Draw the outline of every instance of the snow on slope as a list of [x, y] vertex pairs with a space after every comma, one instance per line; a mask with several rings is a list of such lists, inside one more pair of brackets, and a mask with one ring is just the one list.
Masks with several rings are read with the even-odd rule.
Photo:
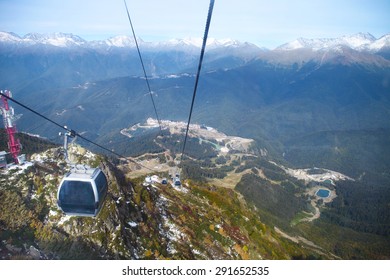
[[[48, 34], [30, 33], [22, 37], [12, 32], [0, 32], [0, 44], [28, 46], [29, 45], [45, 45], [65, 48], [70, 47], [74, 47], [106, 49], [114, 47], [119, 48], [133, 48], [136, 46], [133, 38], [129, 36], [116, 36], [105, 40], [87, 41], [76, 35], [65, 33], [54, 33]], [[301, 49], [310, 49], [314, 51], [323, 50], [338, 50], [341, 46], [350, 48], [359, 51], [377, 52], [384, 48], [390, 48], [390, 34], [385, 35], [378, 39], [369, 33], [357, 33], [357, 34], [335, 38], [319, 38], [315, 39], [299, 38], [291, 42], [279, 46], [276, 50], [285, 51]], [[202, 38], [193, 38], [175, 39], [159, 42], [146, 42], [139, 38], [137, 38], [139, 45], [144, 49], [167, 49], [182, 50], [187, 51], [201, 48], [202, 43]], [[207, 45], [208, 50], [223, 48], [227, 48], [258, 47], [252, 44], [231, 39], [222, 39], [208, 38]]]
[[305, 48], [314, 50], [314, 51], [330, 49], [336, 49], [341, 46], [345, 46], [358, 51], [370, 51], [374, 52], [379, 50], [385, 47], [390, 47], [390, 34], [385, 35], [379, 39], [377, 39], [372, 35], [368, 33], [359, 33], [349, 36], [344, 36], [337, 38], [328, 38], [312, 39], [300, 38], [293, 41], [280, 46], [276, 49], [281, 50], [293, 50]]

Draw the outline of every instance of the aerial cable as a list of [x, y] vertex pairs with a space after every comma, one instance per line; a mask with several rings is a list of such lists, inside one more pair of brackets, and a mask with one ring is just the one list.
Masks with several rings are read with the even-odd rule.
[[186, 144], [188, 136], [190, 121], [191, 123], [191, 118], [194, 104], [198, 85], [200, 73], [202, 65], [208, 34], [211, 20], [214, 4], [214, 0], [210, 0], [210, 3], [208, 13], [205, 30], [204, 34], [202, 47], [199, 62], [196, 78], [193, 94], [190, 110], [189, 116], [186, 129], [186, 133], [185, 136], [182, 150], [181, 161], [183, 160], [183, 156], [185, 151]]
[[154, 171], [154, 170], [137, 162], [134, 160], [127, 158], [124, 156], [101, 145], [93, 141], [88, 139], [80, 134], [74, 130], [70, 129], [66, 126], [62, 125], [55, 121], [47, 117], [27, 106], [21, 103], [13, 98], [6, 95], [1, 92], [0, 91], [0, 95], [12, 101], [16, 104], [35, 114], [53, 124], [69, 132], [72, 137], [76, 136], [87, 142], [100, 148], [105, 151], [106, 151], [115, 155], [119, 158], [122, 158], [133, 163], [150, 171]]
[[126, 9], [128, 18], [131, 28], [134, 39], [136, 46], [138, 54], [140, 60], [144, 75], [147, 86], [151, 99], [156, 116], [159, 126], [160, 130], [160, 134], [162, 131], [162, 127], [160, 119], [158, 114], [157, 111], [155, 103], [151, 89], [148, 77], [147, 76], [144, 64], [141, 53], [139, 47], [138, 42], [131, 19], [129, 11], [127, 5], [126, 0], [124, 0], [124, 2]]

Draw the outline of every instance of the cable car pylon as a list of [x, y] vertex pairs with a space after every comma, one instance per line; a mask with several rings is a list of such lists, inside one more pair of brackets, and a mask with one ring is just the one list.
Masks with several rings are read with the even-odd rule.
[[22, 147], [19, 141], [15, 136], [16, 132], [16, 127], [14, 123], [14, 112], [13, 108], [9, 106], [8, 101], [9, 98], [12, 98], [12, 93], [8, 90], [3, 91], [5, 92], [1, 91], [1, 98], [3, 102], [3, 106], [0, 106], [1, 111], [0, 111], [3, 116], [4, 127], [7, 133], [8, 137], [8, 143], [9, 153], [11, 154], [15, 164], [20, 164], [24, 161], [19, 157], [20, 150], [21, 152]]

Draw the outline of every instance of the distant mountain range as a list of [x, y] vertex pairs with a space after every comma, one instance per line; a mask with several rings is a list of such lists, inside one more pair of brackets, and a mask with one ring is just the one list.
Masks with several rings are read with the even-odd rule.
[[[29, 91], [33, 88], [45, 88], [71, 86], [86, 82], [123, 76], [142, 75], [141, 67], [133, 38], [125, 36], [119, 36], [101, 41], [87, 41], [75, 35], [62, 33], [46, 34], [31, 33], [21, 37], [13, 33], [0, 32], [0, 76], [3, 81], [3, 87], [12, 88], [17, 91], [29, 86]], [[199, 57], [200, 39], [176, 39], [165, 42], [153, 43], [144, 42], [138, 39], [148, 76], [154, 76], [164, 74], [175, 74], [194, 70]], [[210, 39], [208, 45], [208, 54], [206, 55], [204, 69], [227, 68], [237, 67], [258, 56], [263, 50], [252, 44], [229, 40], [216, 40]]]
[[[74, 86], [88, 82], [125, 76], [141, 76], [142, 73], [133, 38], [126, 36], [118, 36], [99, 41], [87, 41], [76, 35], [63, 33], [42, 34], [32, 33], [22, 36], [9, 32], [0, 32], [0, 75], [4, 87], [19, 91]], [[298, 39], [272, 50], [260, 48], [253, 44], [229, 39], [222, 40], [210, 39], [208, 41], [203, 70], [208, 71], [241, 67], [254, 60], [260, 60], [267, 63], [281, 65], [299, 67], [307, 63], [313, 62], [320, 65], [324, 63], [376, 65], [380, 67], [389, 67], [390, 53], [389, 34], [378, 39], [367, 33], [359, 33], [354, 35], [333, 39]], [[201, 39], [174, 39], [163, 42], [145, 42], [138, 38], [148, 76], [154, 76], [183, 73], [194, 73], [199, 57]]]
[[348, 47], [355, 50], [360, 51], [378, 52], [378, 51], [390, 48], [390, 34], [385, 35], [378, 39], [369, 33], [360, 33], [350, 36], [343, 36], [339, 38], [308, 39], [302, 38], [297, 39], [291, 42], [282, 45], [277, 48], [279, 50], [291, 50], [304, 48], [308, 49], [317, 50], [337, 50], [341, 47]]
[[[42, 45], [49, 45], [58, 47], [108, 48], [112, 47], [123, 48], [132, 48], [136, 46], [133, 37], [125, 36], [117, 36], [104, 40], [87, 41], [76, 35], [65, 33], [53, 33], [49, 34], [29, 33], [22, 37], [12, 32], [0, 32], [0, 44], [16, 44], [21, 46]], [[276, 48], [276, 50], [291, 50], [303, 48], [315, 50], [334, 49], [341, 46], [348, 47], [355, 50], [364, 51], [377, 52], [383, 49], [390, 48], [390, 34], [385, 35], [378, 39], [369, 33], [358, 33], [350, 36], [343, 36], [339, 38], [332, 38], [312, 39], [300, 38], [288, 43], [282, 45]], [[146, 48], [176, 48], [201, 47], [202, 39], [198, 38], [173, 39], [162, 42], [146, 42], [139, 38], [137, 38], [139, 45]], [[222, 48], [227, 47], [240, 47], [249, 45], [255, 48], [255, 45], [247, 42], [243, 43], [237, 40], [227, 39], [217, 40], [219, 39], [210, 38], [207, 43], [208, 49]]]
[[[135, 48], [136, 46], [134, 38], [127, 36], [117, 36], [104, 40], [87, 41], [76, 35], [65, 33], [53, 33], [49, 34], [29, 33], [22, 37], [14, 33], [6, 32], [0, 32], [0, 44], [7, 45], [11, 45], [23, 47], [42, 45], [65, 48], [77, 47], [82, 48], [104, 50], [108, 50], [111, 48]], [[164, 49], [189, 50], [192, 48], [200, 48], [202, 44], [202, 38], [196, 38], [174, 39], [162, 42], [144, 42], [141, 38], [137, 38], [137, 41], [140, 47], [147, 49]], [[258, 48], [253, 44], [240, 42], [236, 40], [228, 39], [217, 40], [217, 39], [210, 38], [207, 43], [207, 47], [210, 49], [223, 48], [238, 48], [244, 46], [250, 46], [254, 48]]]

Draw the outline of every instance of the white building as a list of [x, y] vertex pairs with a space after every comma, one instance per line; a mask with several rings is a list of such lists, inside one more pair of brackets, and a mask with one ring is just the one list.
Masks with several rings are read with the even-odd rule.
[[7, 166], [6, 155], [8, 154], [4, 151], [0, 151], [0, 168], [3, 168]]

